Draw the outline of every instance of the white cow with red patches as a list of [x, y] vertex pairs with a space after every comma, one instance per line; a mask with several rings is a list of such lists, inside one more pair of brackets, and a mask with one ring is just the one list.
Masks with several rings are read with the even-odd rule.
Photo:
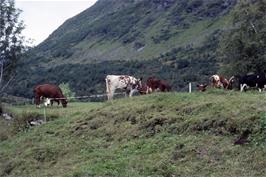
[[218, 75], [213, 75], [209, 78], [211, 79], [211, 83], [212, 87], [216, 88], [220, 88], [229, 89], [230, 84], [231, 86], [232, 78], [230, 78], [229, 82], [225, 77]]
[[106, 83], [106, 90], [108, 98], [108, 100], [114, 99], [113, 98], [114, 94], [116, 89], [121, 89], [126, 90], [126, 96], [129, 95], [129, 97], [132, 97], [133, 94], [139, 90], [137, 89], [141, 87], [141, 79], [137, 79], [134, 77], [126, 75], [107, 75], [105, 79]]

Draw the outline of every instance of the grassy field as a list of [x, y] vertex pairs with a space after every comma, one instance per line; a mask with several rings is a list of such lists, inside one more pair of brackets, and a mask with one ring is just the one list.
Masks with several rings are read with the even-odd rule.
[[[1, 119], [0, 124], [0, 176], [21, 177], [49, 177], [53, 176], [74, 177], [105, 176], [138, 177], [136, 176], [189, 177], [226, 177], [230, 176], [237, 177], [266, 176], [266, 106], [265, 101], [266, 95], [255, 92], [242, 93], [236, 92], [226, 92], [219, 90], [212, 90], [206, 93], [178, 93], [156, 94], [144, 96], [138, 96], [131, 99], [117, 99], [112, 102], [98, 103], [70, 103], [68, 108], [55, 107], [46, 109], [48, 123], [36, 127], [30, 127], [24, 122], [35, 117], [43, 118], [43, 109], [36, 109], [33, 105], [19, 106], [5, 106], [10, 111], [17, 117], [16, 121], [9, 122]], [[250, 130], [249, 142], [242, 145], [234, 145], [234, 141], [246, 130]]]

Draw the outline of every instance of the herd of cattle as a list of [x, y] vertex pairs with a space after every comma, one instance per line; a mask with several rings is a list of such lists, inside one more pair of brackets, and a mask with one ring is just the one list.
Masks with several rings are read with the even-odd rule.
[[[142, 78], [138, 79], [132, 76], [124, 75], [107, 75], [105, 79], [106, 83], [106, 92], [108, 100], [112, 100], [114, 96], [116, 90], [119, 89], [125, 90], [126, 95], [130, 97], [136, 92], [140, 94], [147, 94], [158, 91], [167, 92], [171, 91], [171, 86], [164, 80], [159, 79], [155, 77], [149, 77], [145, 83], [142, 82]], [[205, 91], [208, 87], [217, 88], [222, 88], [228, 90], [235, 88], [233, 86], [235, 83], [240, 91], [246, 91], [250, 87], [257, 88], [261, 92], [265, 88], [266, 84], [266, 74], [264, 73], [259, 74], [248, 74], [244, 76], [233, 76], [228, 81], [225, 77], [218, 75], [212, 75], [210, 78], [210, 84], [198, 84], [197, 87], [198, 91]], [[59, 105], [61, 101], [63, 107], [67, 107], [67, 98], [63, 95], [62, 91], [58, 86], [50, 84], [42, 84], [44, 85], [39, 85], [34, 88], [35, 100], [36, 107], [40, 107], [41, 100], [44, 99], [45, 106], [49, 105], [53, 105], [54, 100]]]

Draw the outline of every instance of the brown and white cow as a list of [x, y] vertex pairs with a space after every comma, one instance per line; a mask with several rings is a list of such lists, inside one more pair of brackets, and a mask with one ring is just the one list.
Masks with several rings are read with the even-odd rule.
[[67, 97], [66, 99], [62, 92], [62, 91], [58, 86], [51, 84], [45, 84], [41, 85], [37, 85], [34, 89], [35, 99], [35, 103], [37, 107], [40, 107], [40, 101], [41, 97], [45, 98], [49, 98], [45, 100], [45, 105], [47, 106], [53, 100], [57, 100], [59, 103], [59, 99], [61, 102], [63, 107], [66, 107], [67, 105]]
[[137, 89], [141, 87], [141, 80], [143, 79], [136, 79], [135, 77], [126, 75], [107, 75], [105, 79], [106, 83], [106, 89], [108, 100], [114, 99], [113, 98], [114, 94], [116, 89], [122, 89], [126, 91], [126, 96], [129, 95], [129, 97], [132, 97], [133, 94], [139, 90]]
[[152, 89], [151, 88], [147, 86], [148, 85], [144, 83], [143, 85], [142, 83], [142, 87], [139, 87], [138, 90], [141, 95], [148, 94], [152, 93]]
[[222, 76], [215, 74], [217, 75], [212, 75], [210, 78], [211, 82], [211, 86], [215, 88], [221, 88], [228, 89], [229, 83], [229, 81], [225, 78]]
[[165, 80], [161, 80], [154, 77], [149, 77], [147, 80], [146, 84], [150, 91], [153, 92], [157, 90], [163, 92], [167, 92], [171, 91], [171, 87]]

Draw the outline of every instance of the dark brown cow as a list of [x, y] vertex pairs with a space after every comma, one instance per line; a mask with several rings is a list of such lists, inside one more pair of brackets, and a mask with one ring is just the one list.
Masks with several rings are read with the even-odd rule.
[[35, 99], [35, 103], [37, 107], [40, 107], [40, 98], [42, 97], [49, 98], [54, 101], [56, 101], [60, 100], [62, 104], [63, 107], [67, 107], [67, 99], [63, 94], [61, 90], [58, 86], [50, 84], [44, 84], [42, 85], [37, 85], [34, 89]]
[[198, 84], [197, 86], [197, 90], [201, 92], [207, 91], [206, 90], [206, 89], [208, 85], [206, 84]]
[[151, 91], [152, 92], [156, 91], [157, 90], [161, 91], [162, 92], [167, 92], [171, 91], [171, 87], [166, 81], [158, 79], [154, 77], [149, 77], [147, 80], [146, 84], [147, 86]]

